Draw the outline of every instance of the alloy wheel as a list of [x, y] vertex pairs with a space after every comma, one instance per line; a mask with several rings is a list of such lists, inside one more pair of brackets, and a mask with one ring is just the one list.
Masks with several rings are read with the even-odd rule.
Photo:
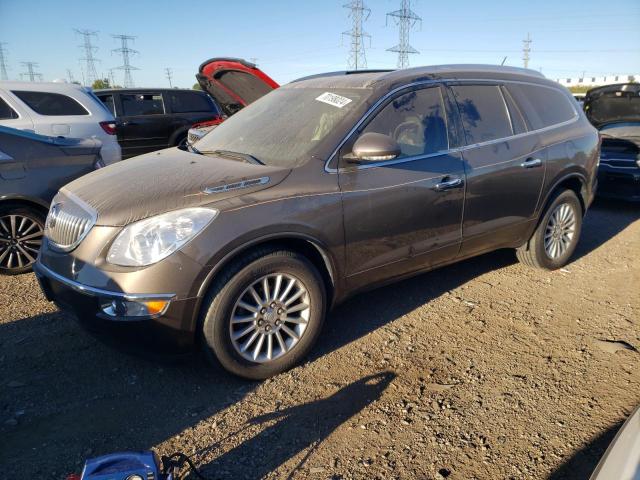
[[16, 214], [10, 214], [0, 217], [0, 268], [9, 270], [20, 269], [31, 266], [36, 261], [37, 255], [41, 245], [44, 231], [42, 225], [35, 219], [26, 215]]
[[574, 209], [567, 203], [560, 203], [553, 211], [549, 218], [546, 228], [544, 238], [544, 246], [546, 254], [552, 259], [557, 259], [564, 255], [571, 245], [576, 232], [576, 219]]
[[296, 346], [306, 331], [310, 316], [310, 295], [304, 284], [294, 276], [282, 273], [273, 273], [259, 278], [246, 288], [238, 298], [232, 311], [229, 327], [229, 332], [234, 349], [246, 360], [257, 363], [265, 363], [276, 359], [284, 355]]

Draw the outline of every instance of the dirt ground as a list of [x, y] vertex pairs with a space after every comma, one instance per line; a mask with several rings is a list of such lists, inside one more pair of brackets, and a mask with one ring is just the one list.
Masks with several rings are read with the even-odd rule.
[[622, 422], [640, 400], [640, 207], [600, 200], [588, 214], [578, 252], [566, 269], [549, 273], [520, 266], [511, 251], [496, 252], [361, 295], [338, 307], [330, 316], [315, 352], [306, 364], [262, 383], [247, 382], [210, 369], [198, 355], [174, 365], [128, 356], [102, 345], [42, 298], [33, 275], [0, 278], [0, 461], [5, 479], [63, 479], [68, 472], [79, 472], [85, 458], [115, 451], [152, 448], [165, 454], [180, 450], [192, 456], [210, 478], [412, 479], [587, 478]]

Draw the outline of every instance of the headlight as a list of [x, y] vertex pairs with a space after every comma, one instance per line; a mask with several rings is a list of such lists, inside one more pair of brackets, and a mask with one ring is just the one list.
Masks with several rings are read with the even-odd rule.
[[218, 214], [218, 210], [205, 208], [188, 208], [159, 215], [133, 223], [124, 228], [116, 238], [107, 255], [107, 261], [112, 264], [124, 266], [145, 266], [158, 262], [182, 247], [204, 229]]

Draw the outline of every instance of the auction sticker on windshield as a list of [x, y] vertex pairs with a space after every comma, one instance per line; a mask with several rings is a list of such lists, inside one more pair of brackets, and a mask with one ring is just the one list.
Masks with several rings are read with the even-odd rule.
[[351, 99], [329, 92], [325, 92], [316, 98], [316, 100], [339, 108], [343, 107], [352, 101]]

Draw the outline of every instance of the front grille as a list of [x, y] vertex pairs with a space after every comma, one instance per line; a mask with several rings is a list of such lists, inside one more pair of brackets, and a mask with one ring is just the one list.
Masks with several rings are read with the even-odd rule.
[[95, 212], [89, 207], [59, 195], [54, 200], [47, 219], [45, 229], [45, 234], [55, 249], [63, 251], [69, 251], [74, 249], [82, 240], [95, 224], [96, 218]]

